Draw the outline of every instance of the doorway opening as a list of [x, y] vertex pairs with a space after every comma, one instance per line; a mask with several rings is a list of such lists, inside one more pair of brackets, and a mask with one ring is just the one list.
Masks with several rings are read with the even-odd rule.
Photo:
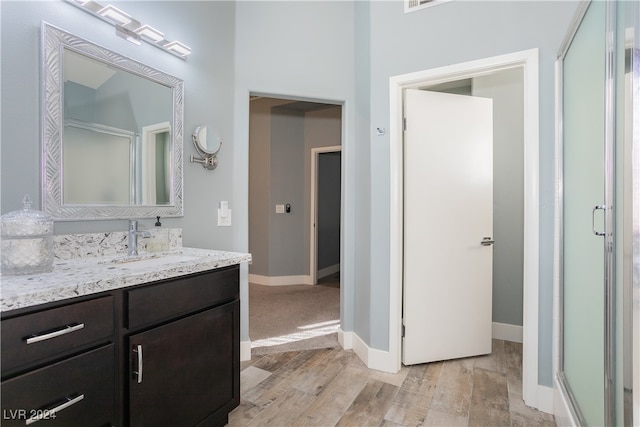
[[524, 78], [524, 202], [523, 293], [523, 397], [527, 405], [549, 412], [553, 410], [553, 393], [551, 387], [543, 394], [538, 385], [538, 285], [539, 209], [538, 98], [538, 53], [536, 49], [393, 77], [390, 80], [390, 126], [391, 202], [390, 223], [391, 227], [390, 268], [390, 324], [389, 337], [390, 360], [399, 370], [401, 363], [403, 271], [404, 258], [403, 251], [403, 205], [404, 177], [403, 157], [403, 106], [405, 89], [418, 89], [493, 74], [507, 69], [522, 68]]
[[341, 211], [340, 207], [341, 193], [341, 146], [329, 146], [311, 148], [311, 185], [310, 210], [311, 214], [310, 223], [310, 267], [311, 283], [315, 285], [321, 279], [332, 280], [325, 278], [339, 276], [340, 270], [340, 240], [341, 230], [340, 223]]
[[[330, 346], [337, 345], [337, 334], [340, 328], [340, 264], [342, 243], [340, 234], [342, 198], [342, 160], [340, 156], [343, 131], [342, 105], [323, 101], [280, 98], [265, 96], [250, 96], [249, 148], [249, 250], [252, 254], [252, 263], [249, 267], [249, 332], [253, 354], [260, 354], [309, 348], [326, 345], [328, 335], [336, 336]], [[316, 225], [326, 225], [331, 230], [323, 231], [321, 237], [330, 237], [331, 244], [327, 246], [323, 239], [318, 239]], [[313, 286], [323, 275], [332, 275], [331, 286]], [[329, 268], [323, 263], [326, 257], [331, 261]], [[324, 155], [332, 157], [326, 166]], [[313, 300], [326, 302], [313, 305]], [[329, 204], [331, 208], [327, 214], [325, 207]], [[278, 306], [283, 301], [290, 302]]]

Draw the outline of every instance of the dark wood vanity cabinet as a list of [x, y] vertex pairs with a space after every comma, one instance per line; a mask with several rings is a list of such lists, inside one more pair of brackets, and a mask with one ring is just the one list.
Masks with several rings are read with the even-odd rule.
[[129, 335], [126, 340], [129, 352], [129, 396], [128, 415], [131, 426], [217, 426], [227, 424], [227, 414], [240, 403], [239, 378], [239, 277], [237, 267], [132, 290], [127, 293]]
[[[239, 342], [235, 336], [234, 330], [239, 321], [239, 301], [230, 303], [195, 314], [138, 334], [131, 335], [128, 340], [132, 355], [132, 368], [129, 389], [129, 414], [131, 426], [171, 426], [226, 425], [228, 412], [239, 404], [239, 376], [235, 374], [239, 360]], [[137, 359], [142, 354], [141, 361]]]
[[2, 425], [72, 426], [217, 426], [226, 424], [229, 412], [239, 404], [240, 389], [239, 384], [239, 267], [233, 266], [95, 295], [78, 302], [74, 300], [5, 313], [2, 318], [2, 381], [1, 385]]
[[3, 316], [1, 324], [1, 347], [2, 381], [0, 385], [3, 426], [19, 426], [32, 425], [77, 427], [115, 425], [117, 420], [116, 407], [116, 352], [114, 320], [114, 296], [106, 295], [100, 297], [45, 309], [37, 308], [15, 317]]
[[2, 382], [2, 426], [23, 426], [32, 424], [46, 426], [74, 427], [99, 426], [111, 426], [116, 424], [115, 397], [115, 358], [114, 345], [110, 344], [81, 354]]

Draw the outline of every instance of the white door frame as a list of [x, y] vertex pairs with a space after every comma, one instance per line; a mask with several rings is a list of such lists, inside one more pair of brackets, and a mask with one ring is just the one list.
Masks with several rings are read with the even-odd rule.
[[317, 229], [316, 225], [317, 221], [317, 184], [319, 155], [322, 153], [341, 152], [342, 150], [342, 146], [328, 146], [326, 147], [315, 147], [311, 148], [311, 180], [310, 203], [310, 212], [311, 216], [310, 221], [310, 264], [310, 270], [311, 284], [317, 284]]
[[401, 364], [401, 334], [403, 267], [403, 135], [402, 129], [404, 89], [414, 88], [485, 75], [512, 68], [523, 67], [524, 85], [524, 248], [523, 275], [523, 397], [527, 405], [551, 412], [553, 408], [553, 396], [543, 395], [538, 385], [538, 335], [539, 241], [539, 135], [538, 48], [397, 76], [390, 77], [390, 288], [389, 351], [390, 361], [399, 371]]

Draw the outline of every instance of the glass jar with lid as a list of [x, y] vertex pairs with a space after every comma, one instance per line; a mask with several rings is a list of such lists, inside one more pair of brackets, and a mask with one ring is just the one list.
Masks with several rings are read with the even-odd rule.
[[47, 272], [53, 269], [53, 218], [41, 211], [32, 209], [32, 203], [30, 198], [27, 194], [23, 200], [23, 208], [6, 214], [2, 215], [0, 224], [1, 258], [1, 275], [24, 274], [33, 274]]

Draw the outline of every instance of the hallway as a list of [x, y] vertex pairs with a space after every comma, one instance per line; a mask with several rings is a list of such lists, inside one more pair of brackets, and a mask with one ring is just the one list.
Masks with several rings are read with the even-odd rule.
[[251, 340], [252, 356], [272, 353], [332, 347], [338, 346], [337, 334], [340, 324], [340, 292], [339, 273], [320, 280], [316, 286], [304, 285], [268, 286], [249, 283], [249, 335]]

